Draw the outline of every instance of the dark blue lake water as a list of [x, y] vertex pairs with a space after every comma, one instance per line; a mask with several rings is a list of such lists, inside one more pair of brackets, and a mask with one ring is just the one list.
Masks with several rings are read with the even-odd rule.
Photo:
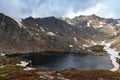
[[66, 54], [62, 53], [33, 53], [35, 54], [19, 55], [19, 57], [20, 57], [31, 60], [32, 62], [32, 66], [38, 68], [47, 68], [55, 70], [60, 70], [72, 67], [73, 68], [81, 69], [86, 70], [102, 69], [107, 70], [111, 69], [113, 67], [111, 63], [110, 58], [105, 56], [98, 56], [88, 55], [72, 54], [73, 53], [68, 54], [64, 53]]

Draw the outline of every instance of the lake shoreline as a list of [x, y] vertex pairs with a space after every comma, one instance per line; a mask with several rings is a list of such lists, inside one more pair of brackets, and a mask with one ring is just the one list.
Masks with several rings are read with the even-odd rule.
[[[37, 69], [38, 68], [41, 68], [37, 66], [38, 64], [35, 63], [39, 63], [38, 60], [39, 62], [40, 60], [40, 65], [43, 65], [44, 61], [46, 65], [48, 63], [48, 64], [51, 63], [50, 65], [52, 65], [50, 68], [52, 69], [53, 67], [58, 66], [58, 64], [58, 63], [61, 64], [61, 65], [59, 65], [59, 66], [63, 67], [64, 66], [60, 66], [62, 65], [68, 65], [68, 66], [69, 67], [65, 66], [65, 68], [67, 68], [71, 67], [76, 65], [76, 69], [77, 68], [80, 69], [90, 69], [89, 66], [91, 66], [91, 70], [92, 68], [92, 66], [96, 66], [97, 68], [97, 65], [99, 70], [99, 68], [101, 69], [105, 69], [102, 67], [104, 67], [103, 63], [104, 64], [108, 66], [110, 66], [110, 65], [113, 66], [112, 65], [111, 61], [110, 61], [108, 56], [104, 56], [88, 55], [84, 55], [72, 53], [61, 53], [53, 52], [55, 53], [51, 52], [52, 53], [49, 52], [45, 53], [35, 53], [23, 54], [19, 54], [9, 55], [9, 57], [13, 57], [13, 59], [16, 55], [17, 56], [24, 59], [24, 61], [26, 57], [27, 60], [25, 61], [33, 61], [33, 67], [35, 67], [35, 64]], [[85, 65], [89, 67], [88, 68], [86, 68], [88, 67], [84, 68]], [[113, 68], [111, 67], [106, 69], [109, 70], [111, 68]], [[50, 62], [47, 62], [45, 61], [48, 60]], [[80, 65], [78, 68], [77, 66], [79, 65]], [[44, 66], [42, 67], [46, 66], [45, 64]], [[57, 62], [58, 61], [59, 61], [61, 62]], [[82, 63], [81, 61], [82, 59]], [[97, 60], [98, 62], [96, 62]], [[99, 62], [99, 66], [98, 65]], [[109, 63], [109, 65], [107, 64]], [[84, 63], [84, 67], [83, 65]], [[81, 66], [81, 68], [79, 67]], [[36, 61], [38, 62], [35, 62]], [[69, 66], [70, 65], [72, 66]], [[93, 68], [94, 70], [94, 67]]]

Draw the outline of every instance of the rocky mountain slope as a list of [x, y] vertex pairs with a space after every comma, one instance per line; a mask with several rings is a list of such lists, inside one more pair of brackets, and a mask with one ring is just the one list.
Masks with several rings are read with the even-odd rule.
[[[88, 33], [90, 37], [91, 36], [90, 32], [90, 31], [93, 31], [91, 33], [93, 33], [92, 37], [93, 35], [93, 37], [99, 39], [97, 40], [101, 39], [99, 40], [103, 39], [103, 40], [108, 38], [108, 39], [113, 36], [117, 36], [118, 33], [119, 35], [119, 31], [120, 21], [117, 19], [107, 18], [103, 18], [98, 16], [94, 14], [92, 15], [86, 16], [80, 15], [82, 16], [78, 16], [72, 19], [66, 18], [60, 18], [60, 19], [65, 21], [69, 24], [76, 26], [81, 27], [81, 30], [83, 27], [86, 32], [87, 35]], [[90, 29], [93, 29], [94, 31], [90, 30]], [[98, 33], [95, 33], [96, 30]], [[87, 29], [85, 29], [86, 27]], [[87, 30], [88, 28], [89, 30]]]
[[40, 46], [38, 42], [37, 44], [37, 40], [36, 42], [35, 39], [30, 36], [29, 32], [27, 32], [25, 28], [19, 26], [17, 22], [11, 18], [3, 14], [0, 14], [0, 52], [3, 53], [18, 53], [19, 51], [19, 53], [23, 52], [21, 53], [26, 52], [24, 53], [29, 52], [33, 52], [39, 50]]
[[[120, 48], [119, 44], [120, 46], [119, 42], [120, 28], [120, 21], [119, 19], [107, 18], [103, 18], [98, 16], [94, 14], [92, 15], [86, 16], [80, 15], [82, 16], [78, 16], [72, 19], [66, 18], [59, 18], [62, 20], [68, 23], [68, 24], [72, 24], [71, 25], [79, 27], [85, 31], [84, 35], [85, 34], [88, 35], [94, 38], [91, 39], [97, 44], [101, 44], [102, 41], [103, 43], [103, 41], [107, 43], [111, 43], [111, 47], [116, 49], [118, 52]], [[89, 34], [92, 33], [93, 33], [93, 35]], [[92, 29], [94, 30], [89, 30]], [[97, 33], [94, 32], [96, 31]]]
[[[13, 19], [1, 13], [0, 16], [0, 52], [3, 53], [26, 53], [33, 52], [50, 51], [69, 52], [74, 52], [78, 53], [83, 52], [88, 53], [84, 51], [92, 52], [91, 51], [91, 50], [98, 51], [102, 51], [101, 48], [96, 45], [100, 44], [102, 40], [103, 41], [110, 42], [114, 40], [114, 41], [118, 43], [115, 43], [112, 45], [119, 49], [119, 45], [120, 25], [120, 20], [118, 19], [106, 18], [102, 18], [98, 16], [94, 15], [84, 16], [78, 16], [72, 19], [66, 18], [58, 18], [52, 17], [40, 18], [36, 18], [30, 17], [23, 19], [19, 20], [17, 19]], [[90, 47], [92, 46], [96, 46], [99, 48]]]

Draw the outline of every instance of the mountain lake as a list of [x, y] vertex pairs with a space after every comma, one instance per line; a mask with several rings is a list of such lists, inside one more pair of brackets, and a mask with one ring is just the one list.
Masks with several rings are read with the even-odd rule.
[[98, 69], [107, 70], [111, 69], [113, 66], [109, 57], [110, 56], [99, 56], [87, 55], [83, 55], [72, 53], [58, 53], [47, 52], [43, 53], [38, 53], [22, 54], [17, 54], [9, 55], [9, 57], [16, 57], [28, 60], [31, 60], [31, 64], [30, 65], [35, 68], [46, 68], [54, 70], [62, 70], [68, 68], [74, 68], [82, 70], [94, 70]]

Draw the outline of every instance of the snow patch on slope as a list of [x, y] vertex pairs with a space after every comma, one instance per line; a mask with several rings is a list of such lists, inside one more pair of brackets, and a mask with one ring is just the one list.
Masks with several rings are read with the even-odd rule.
[[87, 47], [85, 48], [90, 47], [93, 45], [83, 44], [82, 47]]
[[77, 42], [78, 41], [76, 37], [74, 37], [74, 41]]
[[100, 24], [98, 27], [99, 28], [103, 27], [104, 26]]
[[47, 35], [55, 36], [56, 34], [52, 32], [48, 32]]
[[45, 30], [41, 27], [39, 28], [42, 30], [40, 31], [45, 32]]
[[87, 27], [90, 27], [90, 23], [88, 21], [87, 23]]
[[25, 61], [20, 61], [21, 64], [16, 64], [16, 65], [25, 67], [30, 63]]
[[22, 24], [22, 19], [15, 19], [15, 20], [18, 24], [20, 28], [24, 27], [22, 28], [28, 28], [26, 27]]
[[0, 56], [5, 56], [5, 54], [4, 53], [0, 53]]
[[74, 45], [70, 45], [68, 46], [72, 48], [73, 46]]
[[99, 24], [103, 24], [103, 22], [99, 22]]
[[94, 41], [92, 41], [93, 46], [94, 45], [96, 45], [98, 44]]
[[117, 20], [118, 24], [114, 24], [117, 26], [120, 26], [120, 20]]
[[27, 67], [23, 69], [26, 71], [33, 70], [35, 70], [35, 68]]
[[73, 25], [74, 25], [72, 22], [68, 21], [68, 24]]
[[92, 21], [93, 20], [89, 20], [90, 24]]
[[112, 35], [116, 36], [117, 34], [117, 32], [114, 32]]
[[114, 67], [115, 68], [110, 69], [110, 71], [117, 71], [118, 70], [120, 65], [118, 64], [117, 59], [117, 58], [120, 59], [119, 52], [115, 50], [117, 49], [114, 49], [110, 48], [111, 44], [112, 43], [105, 43], [105, 45], [103, 49], [105, 50], [103, 51], [106, 51], [109, 55], [110, 53], [110, 58]]

